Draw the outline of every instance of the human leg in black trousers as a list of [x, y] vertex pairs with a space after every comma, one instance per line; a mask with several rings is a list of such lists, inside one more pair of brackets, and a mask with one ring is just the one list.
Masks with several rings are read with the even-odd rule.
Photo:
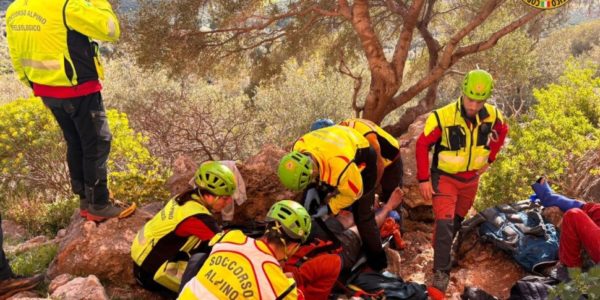
[[367, 258], [367, 263], [374, 271], [379, 271], [387, 267], [387, 258], [385, 252], [382, 247], [380, 233], [375, 220], [375, 213], [373, 209], [375, 190], [375, 186], [377, 179], [377, 153], [370, 147], [361, 151], [355, 158], [356, 162], [365, 164], [365, 168], [362, 170], [361, 175], [363, 182], [363, 195], [352, 206], [354, 220], [363, 243], [363, 248]]
[[44, 102], [51, 110], [63, 132], [68, 147], [67, 158], [73, 191], [83, 200], [81, 204], [82, 208], [86, 199], [88, 204], [88, 220], [100, 221], [120, 215], [123, 209], [110, 205], [108, 197], [107, 176], [107, 162], [111, 144], [111, 134], [109, 130], [105, 111], [100, 93], [98, 92], [86, 96], [64, 99], [43, 98]]

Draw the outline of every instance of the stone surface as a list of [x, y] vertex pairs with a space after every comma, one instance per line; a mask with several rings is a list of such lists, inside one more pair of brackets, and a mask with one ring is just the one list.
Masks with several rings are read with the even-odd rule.
[[[446, 296], [451, 299], [460, 299], [460, 295], [466, 286], [477, 287], [494, 296], [504, 299], [508, 298], [510, 289], [514, 283], [525, 275], [524, 271], [507, 255], [494, 249], [491, 245], [482, 244], [471, 237], [463, 245], [463, 250], [473, 245], [475, 246], [459, 261], [458, 266], [453, 268], [450, 274], [450, 283]], [[431, 286], [433, 262], [433, 249], [431, 245], [432, 229], [431, 224], [407, 220], [405, 226], [405, 232], [402, 237], [406, 243], [406, 248], [400, 252], [401, 259], [399, 275], [405, 280], [423, 283]]]
[[431, 201], [427, 201], [422, 198], [419, 192], [418, 182], [416, 178], [417, 173], [417, 169], [415, 157], [416, 141], [423, 130], [425, 121], [428, 115], [428, 113], [417, 118], [414, 123], [410, 125], [406, 133], [399, 138], [399, 142], [401, 146], [401, 150], [403, 162], [403, 168], [404, 174], [403, 179], [403, 183], [407, 190], [404, 199], [404, 205], [409, 208], [414, 208], [420, 206], [431, 206]]
[[122, 220], [112, 219], [99, 224], [90, 221], [86, 221], [74, 214], [72, 222], [67, 229], [65, 237], [59, 245], [58, 253], [48, 269], [48, 277], [53, 278], [66, 273], [80, 276], [95, 275], [101, 280], [119, 285], [131, 285], [135, 283], [132, 273], [132, 261], [130, 255], [130, 249], [133, 239], [137, 232], [154, 214], [140, 208], [131, 216]]
[[52, 292], [51, 298], [56, 299], [83, 300], [108, 300], [109, 298], [104, 288], [97, 277], [93, 275], [90, 275], [86, 277], [78, 277], [69, 281]]

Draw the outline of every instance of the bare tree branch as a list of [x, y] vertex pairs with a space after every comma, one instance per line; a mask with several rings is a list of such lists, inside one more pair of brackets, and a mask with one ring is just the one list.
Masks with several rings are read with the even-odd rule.
[[486, 50], [496, 45], [496, 44], [500, 38], [515, 30], [532, 19], [540, 14], [544, 10], [536, 9], [531, 9], [530, 12], [491, 35], [487, 40], [459, 48], [452, 56], [452, 60], [451, 64], [453, 64], [461, 58], [469, 54], [470, 54]]
[[355, 117], [360, 117], [361, 112], [364, 110], [364, 106], [358, 106], [357, 101], [360, 90], [362, 86], [362, 75], [354, 75], [350, 69], [347, 65], [344, 59], [343, 53], [344, 52], [340, 51], [340, 57], [339, 72], [350, 77], [354, 80], [354, 89], [352, 97], [352, 107], [355, 112]]
[[[449, 51], [455, 49], [457, 44], [471, 31], [486, 19], [502, 0], [491, 0], [484, 5], [476, 15], [473, 20], [453, 36], [443, 51], [442, 55], [439, 59], [436, 66], [428, 74], [392, 100], [393, 106], [388, 107], [388, 112], [404, 104], [443, 76], [446, 70], [459, 60], [452, 59], [454, 54]], [[493, 44], [486, 48], [482, 46], [480, 47], [469, 48], [472, 52], [467, 53], [459, 57], [487, 49], [497, 42], [500, 38], [513, 31], [530, 20], [541, 12], [541, 9], [536, 12], [531, 12], [522, 17], [518, 20], [512, 23], [492, 34], [488, 40], [482, 43], [486, 43], [494, 40]], [[464, 52], [463, 48], [458, 49]]]
[[441, 67], [446, 69], [450, 67], [451, 59], [451, 55], [453, 54], [456, 47], [463, 38], [477, 27], [481, 25], [491, 14], [504, 0], [490, 0], [485, 4], [481, 8], [475, 15], [473, 19], [464, 27], [453, 35], [448, 43], [445, 47], [440, 62], [442, 65]]
[[402, 84], [403, 73], [408, 53], [413, 37], [414, 29], [416, 25], [425, 1], [423, 0], [414, 0], [404, 20], [403, 28], [400, 34], [400, 36], [396, 45], [392, 60], [392, 64], [394, 68], [398, 85]]
[[393, 0], [385, 0], [386, 6], [389, 10], [403, 17], [404, 19], [407, 15], [407, 9], [405, 5], [401, 2], [399, 3]]

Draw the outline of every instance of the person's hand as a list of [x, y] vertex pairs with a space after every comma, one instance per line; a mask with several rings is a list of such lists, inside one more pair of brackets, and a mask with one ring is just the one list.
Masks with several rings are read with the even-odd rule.
[[483, 167], [476, 171], [477, 175], [482, 175], [489, 169], [490, 165], [491, 164], [487, 164], [483, 166]]
[[431, 181], [427, 181], [419, 183], [419, 189], [422, 196], [425, 200], [430, 201], [432, 200], [433, 194], [435, 194], [434, 190], [433, 189]]

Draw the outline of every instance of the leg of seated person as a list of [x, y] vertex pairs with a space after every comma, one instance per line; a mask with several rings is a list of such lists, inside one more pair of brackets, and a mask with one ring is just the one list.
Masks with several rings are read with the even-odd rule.
[[581, 267], [582, 262], [581, 255], [582, 246], [585, 249], [595, 263], [600, 263], [600, 227], [594, 223], [592, 219], [583, 211], [577, 207], [569, 210], [564, 214], [562, 224], [562, 231], [560, 236], [559, 251], [559, 259], [566, 267]]

